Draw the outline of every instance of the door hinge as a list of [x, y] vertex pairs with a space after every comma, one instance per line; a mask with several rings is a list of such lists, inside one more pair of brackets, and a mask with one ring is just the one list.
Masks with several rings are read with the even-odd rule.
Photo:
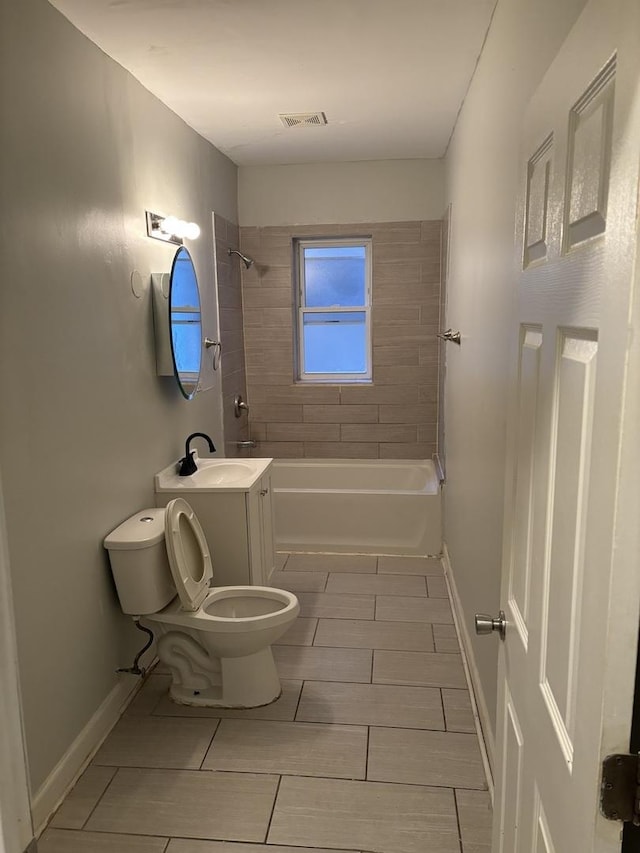
[[640, 825], [640, 754], [614, 754], [606, 757], [603, 762], [600, 805], [602, 813], [607, 819], [631, 822], [636, 825]]

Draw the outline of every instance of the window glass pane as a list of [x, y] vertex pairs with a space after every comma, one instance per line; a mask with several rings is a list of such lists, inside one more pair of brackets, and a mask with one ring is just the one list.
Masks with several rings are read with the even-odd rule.
[[304, 313], [303, 318], [303, 340], [305, 373], [329, 374], [334, 373], [365, 374], [367, 370], [366, 316], [364, 312], [332, 313]]
[[337, 246], [335, 247], [304, 247], [303, 252], [305, 290], [305, 305], [309, 307], [338, 306], [356, 306], [365, 305], [366, 290], [365, 281], [365, 246]]
[[171, 330], [173, 346], [173, 353], [177, 372], [193, 373], [197, 376], [200, 369], [201, 348], [202, 344], [200, 313], [172, 312]]

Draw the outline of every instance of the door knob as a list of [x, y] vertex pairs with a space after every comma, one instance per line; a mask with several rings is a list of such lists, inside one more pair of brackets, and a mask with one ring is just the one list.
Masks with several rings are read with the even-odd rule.
[[505, 640], [506, 627], [507, 623], [504, 611], [500, 610], [497, 619], [485, 614], [475, 614], [475, 630], [477, 635], [489, 634], [495, 631], [499, 633], [500, 639]]

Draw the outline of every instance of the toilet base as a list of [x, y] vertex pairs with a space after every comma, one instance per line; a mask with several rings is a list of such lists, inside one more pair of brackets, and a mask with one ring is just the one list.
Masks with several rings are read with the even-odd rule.
[[204, 688], [195, 689], [179, 684], [171, 684], [169, 696], [178, 704], [202, 707], [242, 708], [252, 708], [270, 704], [280, 697], [282, 690], [272, 653], [271, 646], [256, 653], [242, 657], [220, 658], [221, 672], [221, 684]]

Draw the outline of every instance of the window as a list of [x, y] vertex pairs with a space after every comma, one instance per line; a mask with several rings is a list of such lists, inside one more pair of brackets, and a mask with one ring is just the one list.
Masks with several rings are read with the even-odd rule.
[[298, 279], [298, 379], [302, 381], [329, 382], [364, 381], [371, 379], [371, 240], [367, 238], [359, 239], [297, 241]]

